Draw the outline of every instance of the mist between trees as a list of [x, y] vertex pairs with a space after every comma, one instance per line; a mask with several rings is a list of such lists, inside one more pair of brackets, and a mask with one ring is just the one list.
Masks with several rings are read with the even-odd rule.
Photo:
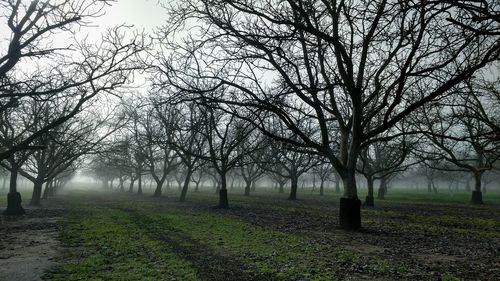
[[[22, 214], [21, 197], [15, 186], [19, 174], [34, 184], [30, 204], [39, 205], [41, 197], [52, 195], [79, 171], [99, 179], [105, 188], [112, 188], [142, 194], [146, 184], [153, 184], [155, 197], [175, 183], [181, 190], [180, 200], [184, 201], [190, 188], [197, 192], [202, 185], [214, 187], [219, 195], [218, 207], [229, 208], [228, 189], [239, 185], [246, 196], [264, 184], [283, 193], [290, 184], [289, 200], [299, 197], [302, 186], [314, 187], [323, 196], [325, 188], [333, 186], [344, 195], [340, 200], [340, 225], [348, 230], [361, 228], [360, 182], [366, 181], [367, 195], [364, 205], [374, 206], [374, 196], [383, 199], [392, 182], [430, 190], [466, 188], [471, 191], [471, 203], [482, 204], [483, 186], [495, 183], [498, 189], [500, 125], [499, 103], [500, 5], [497, 1], [223, 1], [188, 0], [163, 4], [165, 22], [163, 27], [139, 33], [124, 25], [105, 31], [97, 42], [81, 40], [60, 45], [50, 39], [62, 32], [71, 38], [85, 25], [90, 25], [112, 1], [8, 1], [0, 1], [2, 23], [10, 34], [2, 37], [0, 61], [0, 155], [3, 179], [11, 178], [6, 214]], [[134, 87], [134, 77], [146, 77], [147, 84]]]

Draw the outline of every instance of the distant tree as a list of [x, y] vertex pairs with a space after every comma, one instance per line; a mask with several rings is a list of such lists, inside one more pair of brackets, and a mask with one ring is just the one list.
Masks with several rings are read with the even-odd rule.
[[280, 193], [282, 188], [287, 181], [290, 181], [291, 185], [290, 192], [288, 199], [291, 200], [296, 200], [297, 198], [298, 182], [300, 177], [305, 174], [316, 165], [317, 161], [311, 154], [296, 150], [288, 144], [275, 141], [271, 141], [268, 146], [268, 155], [264, 165], [266, 170], [278, 175], [273, 177], [277, 180], [280, 185]]
[[7, 182], [9, 174], [8, 170], [0, 166], [0, 177], [2, 180], [1, 190], [6, 190], [7, 188]]
[[324, 159], [319, 159], [318, 163], [312, 169], [313, 174], [318, 176], [318, 177], [320, 181], [320, 196], [324, 195], [324, 186], [327, 181], [332, 180], [333, 175], [335, 172], [333, 168], [329, 162]]
[[240, 169], [239, 173], [245, 184], [244, 195], [249, 196], [251, 191], [256, 191], [251, 188], [255, 187], [256, 181], [264, 175], [265, 171], [262, 167], [264, 165], [265, 157], [266, 146], [270, 143], [268, 139], [257, 131], [253, 131], [250, 135], [241, 142], [238, 148], [238, 153], [243, 155], [240, 159], [239, 167]]
[[387, 179], [394, 174], [400, 172], [405, 171], [412, 163], [408, 162], [404, 163], [411, 150], [411, 145], [405, 137], [394, 139], [388, 142], [375, 142], [364, 148], [361, 152], [357, 170], [361, 174], [366, 178], [368, 193], [364, 205], [370, 207], [374, 206], [374, 180], [380, 180], [381, 184], [378, 193], [378, 199], [384, 199], [386, 191], [386, 187]]
[[500, 159], [500, 153], [498, 153], [497, 143], [489, 138], [487, 133], [489, 130], [482, 122], [470, 114], [468, 105], [472, 95], [467, 94], [459, 97], [455, 96], [442, 100], [439, 105], [431, 109], [423, 109], [421, 117], [422, 121], [420, 124], [427, 140], [426, 144], [435, 149], [426, 151], [430, 158], [440, 159], [452, 164], [456, 167], [447, 169], [452, 170], [467, 171], [473, 174], [475, 184], [471, 201], [472, 203], [481, 204], [483, 203], [481, 190], [483, 174], [493, 168], [493, 164]]
[[[181, 189], [180, 201], [183, 202], [185, 201], [190, 181], [191, 183], [193, 173], [199, 169], [204, 164], [203, 159], [206, 158], [207, 151], [206, 140], [202, 132], [205, 121], [202, 114], [197, 105], [193, 103], [187, 104], [178, 104], [174, 106], [166, 106], [166, 104], [157, 102], [155, 108], [163, 126], [171, 128], [174, 132], [169, 142], [185, 168], [182, 179], [183, 183]], [[175, 114], [179, 117], [175, 122], [166, 116]], [[200, 175], [197, 182], [197, 189], [201, 178], [202, 173], [198, 174]]]
[[[52, 129], [34, 140], [33, 144], [42, 147], [42, 149], [32, 151], [27, 160], [18, 172], [33, 183], [34, 187], [30, 205], [40, 205], [40, 201], [42, 193], [42, 187], [44, 183], [49, 183], [61, 173], [66, 171], [71, 167], [76, 165], [77, 161], [81, 160], [84, 155], [95, 153], [99, 150], [100, 142], [116, 130], [116, 127], [109, 127], [111, 116], [100, 116], [96, 113], [86, 115], [81, 114]], [[32, 129], [37, 130], [58, 117], [56, 116], [65, 114], [64, 106], [50, 102], [33, 102], [28, 105], [29, 111], [26, 115], [30, 117], [33, 121]]]
[[232, 115], [224, 114], [225, 113], [208, 107], [205, 113], [205, 125], [203, 133], [208, 145], [209, 157], [211, 164], [219, 179], [221, 184], [219, 192], [219, 208], [228, 208], [227, 183], [227, 175], [230, 170], [236, 167], [245, 153], [238, 153], [238, 148], [243, 141], [250, 135], [253, 129], [249, 124], [243, 122]]

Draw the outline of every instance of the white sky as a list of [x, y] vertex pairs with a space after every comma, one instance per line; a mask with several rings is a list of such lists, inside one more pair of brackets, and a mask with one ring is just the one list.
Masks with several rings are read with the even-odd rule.
[[86, 37], [90, 39], [94, 38], [98, 39], [105, 30], [121, 24], [132, 25], [134, 29], [150, 33], [157, 27], [163, 25], [167, 17], [167, 11], [158, 4], [160, 0], [118, 0], [105, 8], [104, 15], [98, 18], [91, 19], [91, 26], [80, 29], [78, 36], [81, 38]]
[[162, 25], [166, 18], [166, 10], [158, 4], [159, 0], [117, 0], [116, 2], [106, 8], [106, 15], [98, 19], [96, 23], [101, 28], [108, 28], [118, 24], [132, 24], [136, 28], [140, 30], [150, 31], [153, 28]]

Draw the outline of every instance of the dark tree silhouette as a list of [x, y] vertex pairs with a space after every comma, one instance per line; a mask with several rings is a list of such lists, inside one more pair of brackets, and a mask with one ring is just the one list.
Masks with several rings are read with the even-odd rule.
[[[418, 109], [448, 93], [455, 86], [498, 59], [500, 54], [499, 23], [490, 8], [482, 9], [485, 19], [465, 16], [474, 12], [474, 7], [454, 1], [305, 1], [269, 1], [186, 0], [179, 3], [171, 12], [171, 25], [164, 31], [166, 35], [175, 34], [185, 22], [193, 19], [200, 24], [190, 28], [196, 36], [190, 36], [182, 43], [178, 40], [163, 40], [164, 46], [174, 51], [162, 60], [162, 82], [176, 86], [182, 92], [222, 105], [234, 115], [251, 123], [269, 136], [301, 148], [312, 148], [329, 159], [343, 181], [344, 193], [340, 206], [340, 224], [345, 228], [356, 229], [361, 227], [360, 206], [355, 177], [355, 170], [361, 150], [372, 143], [400, 136], [394, 129], [391, 136], [384, 135]], [[288, 139], [269, 131], [269, 117], [278, 120], [298, 138]], [[308, 119], [319, 131], [312, 135], [296, 124]], [[493, 7], [499, 7], [494, 1], [479, 1]]]

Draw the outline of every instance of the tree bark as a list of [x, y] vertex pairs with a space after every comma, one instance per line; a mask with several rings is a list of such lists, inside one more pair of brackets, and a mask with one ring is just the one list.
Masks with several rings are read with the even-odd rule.
[[481, 188], [482, 172], [480, 171], [478, 172], [474, 172], [474, 177], [475, 183], [474, 190], [472, 193], [471, 203], [474, 204], [483, 204]]
[[326, 182], [322, 179], [321, 178], [320, 187], [320, 196], [324, 196], [324, 182]]
[[220, 176], [221, 176], [221, 183], [220, 181], [221, 186], [219, 192], [219, 203], [218, 207], [220, 208], [224, 208], [224, 209], [229, 207], [228, 203], [227, 184], [226, 179], [226, 175], [224, 171]]
[[251, 185], [251, 181], [249, 180], [245, 180], [245, 189], [244, 194], [245, 196], [249, 196], [250, 195]]
[[283, 182], [279, 182], [279, 193], [284, 193], [284, 187], [285, 183]]
[[[377, 198], [382, 200], [385, 199], [385, 196], [387, 189], [386, 179], [384, 178], [385, 177], [381, 178], [379, 187], [378, 194]], [[372, 184], [373, 186], [373, 183]]]
[[157, 185], [155, 189], [154, 195], [152, 196], [156, 197], [160, 197], [162, 194], [162, 185], [164, 184], [160, 183], [157, 183]]
[[340, 198], [339, 216], [340, 226], [347, 230], [357, 230], [361, 228], [361, 202], [357, 196], [357, 190], [355, 178], [355, 169], [348, 169], [341, 177], [343, 182], [344, 188], [344, 194], [342, 198]]
[[48, 191], [48, 196], [51, 197], [49, 196], [54, 196], [56, 194], [57, 190], [60, 186], [59, 187], [58, 181], [54, 180], [52, 180], [51, 179], [50, 184]]
[[[138, 195], [142, 195], [143, 194], [142, 189], [142, 176], [143, 175], [139, 174], [138, 179], [138, 188], [137, 193]], [[142, 171], [141, 172], [142, 174]]]
[[133, 190], [135, 179], [133, 179], [131, 178], [128, 191], [129, 193], [133, 193]]
[[40, 202], [42, 193], [43, 182], [41, 179], [37, 178], [34, 183], [34, 186], [32, 196], [30, 203], [31, 206], [40, 206]]
[[[368, 194], [365, 200], [364, 205], [364, 206], [369, 207], [374, 207], [374, 181], [372, 177], [366, 177], [367, 183]], [[380, 189], [379, 191], [379, 197], [380, 195]]]
[[120, 177], [119, 180], [119, 188], [122, 193], [124, 190], [124, 181], [123, 177]]
[[290, 194], [288, 198], [290, 200], [296, 200], [297, 198], [298, 179], [298, 176], [294, 175], [291, 175], [291, 187]]
[[42, 199], [45, 200], [48, 198], [48, 197], [51, 181], [49, 181], [45, 184], [45, 189], [44, 187], [43, 192]]
[[17, 165], [16, 165], [11, 162], [11, 167], [9, 188], [9, 192], [7, 196], [7, 207], [3, 214], [8, 215], [16, 216], [25, 214], [25, 211], [20, 203], [22, 202], [21, 195], [17, 190], [17, 185], [18, 169]]
[[190, 168], [189, 167], [187, 173], [186, 171], [186, 176], [184, 182], [180, 197], [180, 202], [184, 202], [186, 198], [187, 193], [189, 186], [190, 181], [192, 173], [192, 169]]

